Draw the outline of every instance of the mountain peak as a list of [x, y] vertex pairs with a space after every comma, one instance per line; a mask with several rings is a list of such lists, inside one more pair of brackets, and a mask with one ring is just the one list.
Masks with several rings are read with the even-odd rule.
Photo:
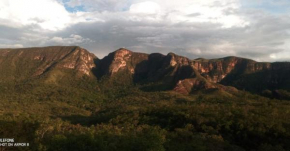
[[131, 53], [133, 52], [125, 48], [120, 48], [115, 51], [113, 52], [115, 53], [122, 54], [126, 54]]
[[101, 66], [102, 74], [100, 75], [106, 75], [104, 74], [112, 75], [122, 69], [127, 67], [127, 63], [130, 58], [131, 57], [133, 52], [129, 50], [124, 48], [121, 48], [111, 53], [107, 56], [103, 58], [102, 64]]
[[258, 62], [256, 61], [251, 59], [245, 58], [234, 56], [228, 56], [220, 59], [229, 60], [243, 60], [251, 62]]
[[177, 56], [175, 53], [171, 52], [170, 52], [166, 55], [169, 56]]

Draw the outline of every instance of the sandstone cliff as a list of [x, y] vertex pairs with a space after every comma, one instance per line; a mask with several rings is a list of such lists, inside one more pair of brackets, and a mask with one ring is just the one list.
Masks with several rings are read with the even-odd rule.
[[[132, 76], [133, 81], [136, 83], [149, 83], [160, 82], [168, 88], [184, 94], [188, 94], [194, 91], [202, 89], [221, 89], [227, 91], [235, 91], [234, 87], [226, 87], [229, 86], [233, 86], [242, 89], [248, 89], [252, 91], [260, 91], [268, 89], [290, 88], [289, 83], [290, 78], [284, 76], [283, 74], [288, 74], [290, 63], [261, 63], [248, 59], [236, 57], [228, 57], [217, 59], [196, 59], [194, 60], [171, 53], [165, 55], [156, 53], [150, 54], [136, 53], [126, 49], [120, 49], [110, 54], [102, 60], [102, 69], [103, 75], [108, 75], [112, 76], [119, 72], [126, 73]], [[262, 75], [260, 77], [256, 75]]]

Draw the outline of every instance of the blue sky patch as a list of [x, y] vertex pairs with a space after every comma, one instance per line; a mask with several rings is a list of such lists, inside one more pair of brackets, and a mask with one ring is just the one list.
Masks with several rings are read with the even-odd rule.
[[68, 5], [66, 4], [71, 1], [70, 0], [62, 0], [64, 6], [67, 11], [72, 13], [77, 12], [84, 12], [85, 10], [83, 5], [72, 7], [71, 7]]
[[289, 12], [290, 6], [290, 1], [281, 1], [276, 3], [272, 3], [274, 2], [270, 0], [259, 1], [247, 0], [242, 0], [241, 3], [243, 8], [251, 8], [263, 10], [268, 12], [277, 14], [281, 14]]
[[70, 6], [65, 5], [65, 7], [67, 11], [72, 13], [75, 12], [84, 12], [85, 11], [84, 6], [68, 7]]

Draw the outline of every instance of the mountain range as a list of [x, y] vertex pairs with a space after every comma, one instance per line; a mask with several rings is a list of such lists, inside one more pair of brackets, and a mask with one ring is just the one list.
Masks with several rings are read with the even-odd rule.
[[229, 93], [233, 93], [242, 90], [264, 95], [269, 97], [284, 98], [288, 98], [289, 94], [286, 90], [290, 90], [290, 62], [277, 62], [273, 63], [263, 62], [259, 62], [249, 59], [231, 56], [217, 59], [205, 59], [201, 58], [195, 59], [191, 59], [172, 53], [165, 55], [158, 53], [147, 54], [136, 52], [121, 48], [109, 54], [101, 60], [99, 58], [85, 49], [77, 46], [50, 46], [52, 47], [9, 49], [0, 49], [0, 83], [14, 82], [18, 84], [37, 83], [46, 84], [63, 85], [71, 86], [73, 82], [86, 78], [88, 83], [96, 82], [96, 89], [100, 89], [98, 85], [99, 81], [107, 82], [112, 81], [119, 84], [126, 84], [141, 85], [143, 90], [148, 91], [174, 91], [186, 95], [202, 90], [221, 90]]

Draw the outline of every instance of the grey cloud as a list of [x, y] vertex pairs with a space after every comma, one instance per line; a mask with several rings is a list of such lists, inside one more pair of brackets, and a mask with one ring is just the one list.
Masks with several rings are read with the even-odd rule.
[[[245, 27], [225, 28], [221, 28], [222, 25], [210, 23], [190, 23], [186, 22], [182, 23], [174, 24], [168, 22], [132, 21], [117, 16], [105, 22], [80, 23], [67, 28], [64, 30], [57, 32], [46, 34], [49, 39], [41, 45], [58, 45], [62, 44], [55, 41], [51, 41], [51, 38], [56, 37], [60, 37], [67, 40], [72, 34], [81, 36], [85, 39], [90, 39], [90, 41], [75, 43], [61, 43], [64, 45], [75, 45], [77, 44], [93, 52], [100, 58], [121, 47], [125, 47], [134, 51], [145, 52], [147, 53], [158, 52], [165, 54], [172, 52], [192, 58], [197, 58], [201, 57], [206, 58], [215, 58], [235, 55], [263, 61], [274, 61], [269, 58], [270, 54], [288, 51], [279, 47], [284, 44], [285, 39], [289, 37], [289, 33], [285, 32], [289, 29], [289, 23], [287, 18], [270, 16], [266, 16], [259, 17], [250, 25]], [[27, 42], [27, 45], [33, 45], [37, 42]]]
[[[264, 59], [269, 59], [269, 54], [284, 51], [281, 49], [277, 49], [278, 46], [282, 45], [284, 40], [287, 35], [281, 34], [284, 30], [278, 31], [278, 33], [274, 32], [268, 32], [267, 28], [256, 30], [260, 24], [253, 25], [253, 27], [222, 29], [216, 24], [205, 23], [195, 24], [192, 25], [187, 23], [181, 24], [174, 24], [172, 25], [164, 23], [133, 22], [117, 20], [118, 21], [111, 21], [103, 23], [79, 24], [72, 27], [59, 34], [67, 35], [70, 33], [76, 33], [80, 35], [94, 40], [95, 42], [84, 46], [98, 54], [101, 52], [105, 54], [120, 47], [124, 47], [131, 48], [136, 51], [149, 52], [147, 53], [156, 52], [167, 53], [172, 51], [178, 54], [187, 56], [191, 58], [196, 58], [200, 57], [211, 58], [221, 57], [229, 55], [238, 55], [244, 57], [249, 57], [255, 59], [259, 58]], [[217, 47], [224, 44], [225, 42], [232, 45], [223, 47], [219, 50]], [[283, 23], [281, 26], [284, 27]]]
[[187, 15], [189, 17], [196, 17], [202, 15], [199, 13], [195, 13]]

